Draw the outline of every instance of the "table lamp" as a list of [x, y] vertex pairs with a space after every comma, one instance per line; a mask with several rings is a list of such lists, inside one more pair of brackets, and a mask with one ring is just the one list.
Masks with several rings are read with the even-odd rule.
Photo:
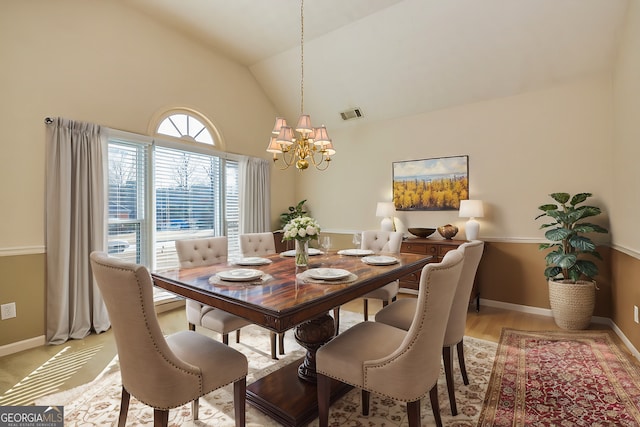
[[383, 218], [381, 222], [381, 230], [386, 231], [394, 231], [394, 226], [393, 217], [395, 212], [395, 208], [393, 202], [378, 202], [376, 210], [376, 216]]
[[477, 239], [479, 230], [479, 223], [474, 218], [479, 218], [484, 216], [483, 206], [481, 200], [461, 200], [460, 202], [459, 217], [466, 217], [471, 218], [466, 222], [465, 229], [467, 240], [473, 240]]

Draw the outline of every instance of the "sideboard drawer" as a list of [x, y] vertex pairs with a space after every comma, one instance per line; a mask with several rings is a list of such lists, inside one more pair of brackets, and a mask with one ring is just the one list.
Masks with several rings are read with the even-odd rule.
[[432, 255], [437, 255], [437, 247], [433, 245], [417, 243], [402, 242], [401, 247], [401, 252], [421, 254]]
[[[410, 238], [402, 242], [401, 247], [401, 252], [420, 254], [432, 257], [430, 262], [440, 262], [444, 256], [448, 251], [456, 249], [460, 245], [466, 241], [462, 240], [435, 240], [419, 238]], [[400, 287], [415, 290], [419, 289], [421, 271], [420, 270], [400, 278]]]

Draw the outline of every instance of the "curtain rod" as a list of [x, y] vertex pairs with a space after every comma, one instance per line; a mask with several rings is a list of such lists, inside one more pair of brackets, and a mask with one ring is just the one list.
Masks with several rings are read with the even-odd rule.
[[44, 122], [46, 124], [52, 124], [54, 121], [55, 120], [50, 117], [45, 117]]

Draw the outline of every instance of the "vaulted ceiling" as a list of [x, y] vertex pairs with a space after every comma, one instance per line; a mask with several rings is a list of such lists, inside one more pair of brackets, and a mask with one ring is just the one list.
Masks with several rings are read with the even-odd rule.
[[[619, 36], [624, 27], [628, 0], [306, 0], [304, 4], [304, 108], [316, 125], [323, 123], [329, 128], [346, 126], [357, 121], [343, 121], [338, 113], [359, 106], [364, 116], [358, 121], [391, 119], [540, 89], [612, 70], [617, 52]], [[126, 4], [199, 41], [217, 52], [248, 67], [280, 113], [292, 121], [300, 114], [300, 0], [122, 0]]]

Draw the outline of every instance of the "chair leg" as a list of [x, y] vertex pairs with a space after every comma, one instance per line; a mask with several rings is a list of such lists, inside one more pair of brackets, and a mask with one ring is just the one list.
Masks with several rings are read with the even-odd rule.
[[407, 415], [409, 427], [420, 427], [421, 425], [420, 405], [421, 401], [417, 400], [412, 402], [407, 402]]
[[329, 406], [331, 378], [328, 377], [319, 373], [317, 375], [317, 393], [318, 407], [319, 427], [328, 427]]
[[369, 300], [365, 299], [363, 301], [364, 320], [365, 321], [369, 320], [368, 319], [368, 301]]
[[234, 389], [234, 403], [235, 425], [237, 427], [245, 427], [246, 421], [246, 377], [243, 378], [235, 382], [233, 387]]
[[189, 322], [188, 325], [188, 329], [192, 331], [195, 331], [196, 329], [196, 325], [194, 324]]
[[464, 383], [465, 385], [469, 385], [469, 380], [467, 374], [464, 356], [464, 347], [463, 340], [461, 340], [457, 345], [457, 351], [459, 364]]
[[361, 391], [361, 396], [362, 414], [363, 416], [367, 416], [369, 415], [370, 405], [370, 392], [363, 389]]
[[224, 334], [222, 335], [223, 341], [223, 343], [226, 345], [228, 345], [229, 341], [228, 334]]
[[192, 413], [193, 419], [194, 421], [198, 420], [199, 412], [199, 398], [198, 398], [192, 401]]
[[285, 354], [284, 343], [285, 332], [278, 334], [279, 342], [279, 352], [280, 356]]
[[270, 332], [270, 338], [271, 354], [271, 358], [275, 360], [278, 360], [278, 358], [276, 354], [277, 353], [276, 344], [276, 333], [272, 332]]
[[118, 427], [125, 427], [130, 399], [130, 395], [128, 391], [123, 387], [122, 388], [120, 411], [118, 425]]
[[385, 300], [382, 301], [382, 306], [385, 307], [389, 304], [389, 301]]
[[339, 334], [340, 314], [340, 306], [337, 307], [333, 309], [334, 317], [335, 330], [334, 331], [334, 336], [336, 336]]
[[455, 396], [455, 387], [453, 379], [453, 371], [452, 367], [453, 363], [453, 354], [451, 346], [447, 346], [442, 348], [442, 354], [444, 366], [446, 380], [451, 410], [452, 415], [455, 416], [457, 415], [457, 408]]
[[442, 422], [440, 414], [438, 398], [437, 381], [430, 391], [430, 398], [434, 417], [435, 421], [437, 427], [442, 427]]
[[168, 425], [168, 419], [169, 411], [167, 410], [154, 409], [154, 427], [167, 427]]
[[239, 329], [237, 330], [236, 331], [236, 343], [240, 343], [240, 329]]

